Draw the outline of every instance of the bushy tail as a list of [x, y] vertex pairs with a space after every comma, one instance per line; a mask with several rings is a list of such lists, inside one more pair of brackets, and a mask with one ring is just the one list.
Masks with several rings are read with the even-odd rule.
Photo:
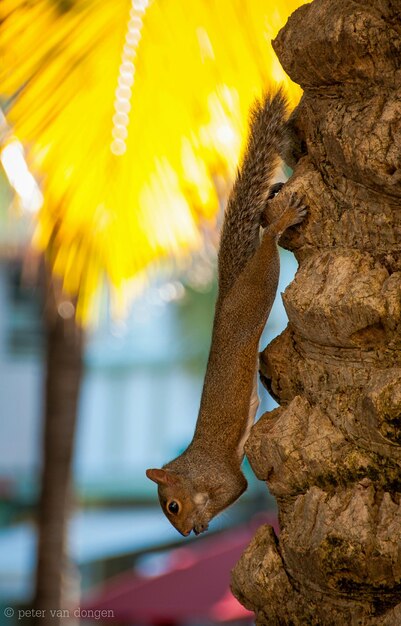
[[218, 262], [219, 276], [219, 299], [224, 298], [258, 246], [260, 221], [265, 206], [273, 176], [279, 162], [279, 154], [284, 150], [285, 136], [285, 125], [287, 114], [287, 100], [280, 89], [274, 94], [267, 93], [262, 101], [256, 101], [250, 113], [250, 129], [248, 141], [242, 162], [228, 202], [221, 234]]

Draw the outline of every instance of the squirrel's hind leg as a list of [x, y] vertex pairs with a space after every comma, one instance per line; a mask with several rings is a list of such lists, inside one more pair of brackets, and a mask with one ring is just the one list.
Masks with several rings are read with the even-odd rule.
[[268, 226], [267, 231], [269, 235], [278, 239], [283, 233], [286, 230], [290, 227], [302, 222], [307, 212], [307, 208], [303, 201], [303, 199], [299, 198], [295, 192], [293, 192], [290, 197], [288, 207], [283, 212], [277, 220]]
[[[284, 182], [279, 182], [270, 186], [268, 195], [266, 200], [268, 201], [273, 199], [281, 190], [282, 188], [285, 184]], [[261, 215], [260, 222], [260, 226], [264, 229], [268, 227], [269, 223], [267, 219], [266, 212], [265, 210]]]

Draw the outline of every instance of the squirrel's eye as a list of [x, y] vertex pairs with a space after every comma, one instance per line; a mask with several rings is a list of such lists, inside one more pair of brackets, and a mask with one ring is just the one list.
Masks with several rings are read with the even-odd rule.
[[176, 501], [172, 500], [174, 501], [170, 501], [167, 506], [169, 512], [174, 515], [178, 514], [180, 508], [179, 504]]

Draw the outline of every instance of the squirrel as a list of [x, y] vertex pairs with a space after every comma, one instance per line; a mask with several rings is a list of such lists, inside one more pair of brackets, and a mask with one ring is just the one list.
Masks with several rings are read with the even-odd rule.
[[260, 233], [267, 201], [274, 196], [282, 184], [272, 186], [271, 182], [281, 155], [288, 149], [288, 135], [286, 125], [288, 104], [284, 95], [280, 89], [274, 94], [266, 94], [262, 101], [256, 101], [251, 111], [249, 136], [243, 159], [228, 201], [221, 233], [218, 257], [218, 294], [216, 303], [211, 345], [195, 432], [192, 441], [182, 454], [159, 469], [147, 469], [146, 476], [157, 483], [160, 504], [167, 518], [182, 535], [187, 536], [193, 531], [196, 535], [208, 529], [209, 521], [239, 498], [247, 487], [247, 481], [241, 469], [244, 453], [244, 445], [255, 417], [259, 402], [257, 391], [258, 350], [260, 338], [275, 298], [279, 275], [279, 256], [277, 242], [281, 234], [288, 228], [302, 221], [306, 213], [306, 208], [295, 194], [291, 195], [288, 207], [279, 218]]

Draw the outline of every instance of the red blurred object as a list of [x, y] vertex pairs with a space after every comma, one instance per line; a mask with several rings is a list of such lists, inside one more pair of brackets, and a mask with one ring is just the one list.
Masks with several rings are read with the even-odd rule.
[[205, 621], [215, 623], [246, 621], [250, 623], [254, 621], [254, 614], [243, 607], [232, 594], [229, 587], [231, 571], [250, 541], [257, 527], [262, 523], [269, 523], [277, 530], [277, 519], [273, 516], [262, 515], [249, 524], [208, 538], [204, 538], [185, 547], [174, 550], [171, 554], [170, 568], [161, 575], [147, 578], [139, 577], [131, 572], [118, 576], [107, 583], [81, 605], [81, 611], [108, 611], [113, 613], [113, 617], [107, 619], [123, 623], [137, 623], [154, 625], [187, 623], [193, 621]]

